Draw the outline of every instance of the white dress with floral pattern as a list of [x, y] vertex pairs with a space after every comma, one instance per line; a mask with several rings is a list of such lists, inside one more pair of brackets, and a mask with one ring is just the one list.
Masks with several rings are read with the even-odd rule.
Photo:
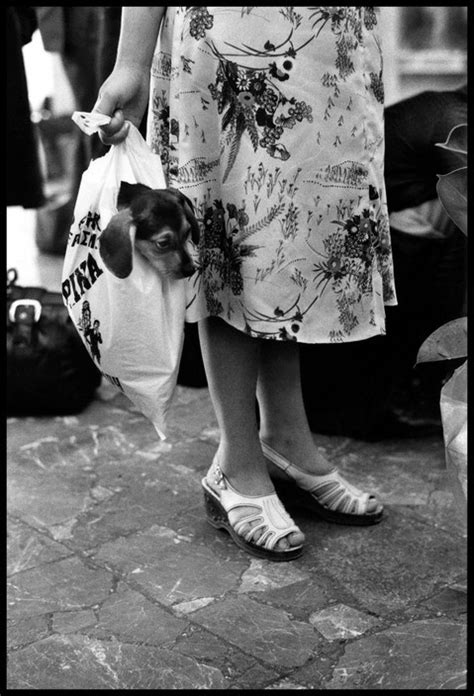
[[178, 187], [193, 203], [201, 228], [201, 239], [195, 254], [198, 269], [188, 281], [188, 322], [215, 315], [253, 337], [319, 343], [354, 341], [385, 333], [385, 305], [396, 305], [383, 173], [383, 103], [382, 54], [378, 33], [378, 10], [371, 7], [260, 7], [167, 7], [151, 70], [149, 144], [161, 155], [170, 186]]

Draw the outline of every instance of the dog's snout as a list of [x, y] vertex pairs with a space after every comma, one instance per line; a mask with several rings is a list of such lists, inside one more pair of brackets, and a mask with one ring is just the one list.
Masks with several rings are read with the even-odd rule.
[[190, 261], [184, 264], [183, 263], [182, 269], [183, 277], [190, 277], [195, 272], [195, 268], [193, 263], [194, 262]]
[[180, 270], [183, 277], [189, 277], [193, 274], [195, 270], [195, 266], [193, 261], [191, 257], [185, 249], [183, 249], [181, 254], [180, 263]]

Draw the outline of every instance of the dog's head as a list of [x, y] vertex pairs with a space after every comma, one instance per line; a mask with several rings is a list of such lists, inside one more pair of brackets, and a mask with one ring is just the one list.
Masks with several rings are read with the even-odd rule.
[[113, 216], [99, 238], [99, 252], [107, 268], [118, 278], [126, 278], [131, 273], [133, 265], [133, 251], [134, 245], [161, 274], [179, 278], [189, 277], [194, 271], [194, 265], [184, 246], [190, 233], [195, 245], [199, 240], [199, 226], [194, 214], [193, 205], [185, 195], [173, 188], [161, 189], [153, 189], [142, 184], [133, 184], [121, 182], [117, 203], [118, 213]]

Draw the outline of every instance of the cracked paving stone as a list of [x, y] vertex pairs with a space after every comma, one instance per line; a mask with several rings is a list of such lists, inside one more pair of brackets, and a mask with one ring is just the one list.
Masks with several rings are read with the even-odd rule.
[[133, 581], [135, 587], [143, 589], [152, 598], [166, 605], [191, 601], [199, 598], [219, 596], [235, 587], [246, 561], [237, 562], [229, 561], [223, 565], [208, 547], [191, 544], [187, 539], [168, 528], [156, 526], [146, 531], [103, 545], [98, 551], [95, 558], [112, 566], [127, 576], [128, 580]]
[[31, 616], [51, 612], [70, 610], [78, 610], [92, 605], [99, 602], [107, 597], [112, 583], [112, 576], [106, 571], [99, 569], [91, 569], [77, 558], [73, 557], [21, 572], [9, 579], [8, 586], [8, 612], [9, 618], [17, 618], [21, 616]]
[[253, 690], [261, 689], [272, 680], [277, 678], [278, 674], [276, 670], [265, 667], [257, 663], [255, 663], [252, 667], [240, 676], [232, 679], [232, 689]]
[[172, 410], [172, 416], [169, 420], [169, 427], [170, 435], [179, 439], [187, 438], [196, 441], [199, 437], [204, 428], [213, 428], [215, 425], [215, 413], [210, 399], [208, 389], [200, 391], [200, 398], [195, 407], [191, 405], [183, 404], [179, 405], [175, 404]]
[[7, 646], [8, 650], [40, 640], [48, 635], [48, 619], [45, 615], [41, 616], [25, 617], [7, 621]]
[[327, 640], [331, 641], [341, 639], [349, 639], [359, 637], [368, 630], [381, 622], [378, 619], [343, 604], [337, 604], [312, 614], [309, 621]]
[[7, 575], [9, 575], [41, 565], [71, 555], [70, 550], [34, 530], [27, 526], [17, 522], [9, 521], [7, 535]]
[[92, 548], [157, 524], [166, 523], [176, 511], [177, 503], [171, 490], [157, 490], [141, 484], [134, 492], [122, 491], [112, 499], [104, 501], [85, 514], [78, 517], [71, 534], [71, 545], [77, 548]]
[[208, 605], [214, 601], [214, 597], [202, 597], [194, 600], [173, 605], [173, 610], [178, 616], [182, 616], [190, 614], [198, 609]]
[[83, 690], [128, 689], [219, 689], [225, 687], [225, 679], [219, 670], [211, 666], [201, 664], [179, 653], [151, 646], [123, 644], [116, 641], [101, 641], [80, 635], [62, 636], [55, 635], [18, 651], [10, 655], [7, 684], [9, 689], [57, 689], [66, 690], [71, 688]]
[[367, 528], [344, 527], [335, 525], [325, 525], [324, 532], [310, 527], [306, 530], [307, 536], [305, 557], [301, 560], [303, 567], [311, 566], [312, 574], [321, 573], [332, 577], [343, 588], [352, 594], [358, 605], [380, 615], [409, 605], [413, 605], [427, 596], [441, 583], [450, 585], [466, 565], [465, 544], [445, 531], [431, 527], [414, 518], [407, 519], [392, 509], [381, 523]]
[[236, 599], [232, 598], [217, 602], [194, 613], [193, 620], [265, 663], [280, 667], [291, 667], [303, 665], [315, 651], [322, 639], [310, 625], [303, 622], [292, 620], [289, 614], [283, 610], [264, 605], [245, 596], [241, 596]]
[[162, 645], [173, 642], [188, 626], [187, 622], [170, 614], [162, 608], [155, 605], [138, 592], [132, 590], [122, 583], [118, 584], [117, 591], [108, 598], [102, 605], [99, 611], [99, 620], [93, 630], [87, 632], [89, 636], [101, 639], [106, 639], [112, 636], [120, 641], [136, 644], [145, 643], [149, 645]]
[[[305, 615], [309, 612], [327, 606], [329, 597], [331, 597], [331, 593], [324, 585], [320, 585], [320, 577], [316, 580], [309, 578], [305, 580], [296, 583], [278, 588], [267, 589], [262, 597], [266, 603], [276, 605], [295, 614]], [[257, 594], [253, 595], [254, 589], [251, 594], [256, 600], [260, 597]]]
[[[157, 452], [155, 441], [148, 447], [143, 446], [133, 453], [133, 457], [124, 457], [120, 459], [103, 459], [94, 466], [96, 470], [102, 485], [115, 489], [117, 485], [124, 486], [136, 500], [143, 488], [151, 486], [157, 489], [178, 489], [187, 493], [194, 491], [199, 492], [199, 478], [192, 469], [185, 465], [191, 458], [189, 445], [179, 443], [174, 445], [167, 451]], [[156, 456], [153, 461], [143, 454]]]
[[53, 632], [64, 634], [79, 632], [83, 629], [93, 627], [97, 622], [95, 614], [91, 609], [84, 609], [86, 610], [71, 611], [56, 613], [53, 616]]
[[347, 645], [344, 654], [334, 670], [332, 678], [323, 685], [328, 689], [408, 689], [412, 690], [435, 689], [466, 689], [466, 625], [446, 621], [424, 620], [388, 629], [375, 635], [366, 637]]
[[245, 653], [221, 638], [200, 627], [194, 626], [176, 641], [175, 649], [184, 654], [195, 659], [199, 662], [204, 662], [218, 668], [228, 681], [232, 688], [250, 689], [256, 689], [279, 677], [279, 673], [273, 669], [262, 665], [253, 657]]
[[17, 467], [10, 465], [7, 483], [8, 508], [10, 514], [20, 517], [26, 522], [35, 527], [41, 526], [46, 527], [65, 523], [79, 515], [92, 502], [89, 494], [90, 474], [79, 471], [71, 472], [65, 475], [43, 469], [39, 466], [34, 470]]
[[306, 687], [298, 684], [288, 679], [284, 679], [266, 687], [265, 686], [265, 690], [277, 690], [281, 689], [290, 690], [306, 689]]
[[291, 680], [308, 688], [320, 690], [325, 690], [326, 680], [330, 679], [333, 675], [333, 667], [343, 653], [343, 648], [341, 643], [337, 642], [329, 643], [329, 647], [325, 646], [305, 665], [299, 669], [293, 671], [291, 675]]
[[454, 616], [467, 615], [467, 596], [464, 590], [452, 586], [445, 588], [434, 596], [421, 602], [422, 605], [432, 610]]
[[278, 564], [260, 559], [256, 559], [252, 558], [248, 570], [243, 573], [239, 593], [245, 593], [259, 591], [264, 591], [270, 589], [278, 589], [304, 580], [308, 580], [309, 576], [308, 572], [302, 571], [288, 563]]

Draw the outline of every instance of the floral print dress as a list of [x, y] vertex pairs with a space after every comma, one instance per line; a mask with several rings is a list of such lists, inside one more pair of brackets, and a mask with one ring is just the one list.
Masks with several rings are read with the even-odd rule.
[[170, 186], [178, 188], [193, 201], [202, 236], [195, 252], [197, 271], [188, 281], [188, 322], [216, 315], [252, 337], [318, 343], [354, 341], [385, 333], [385, 304], [396, 304], [383, 173], [383, 110], [382, 53], [378, 33], [378, 11], [372, 7], [167, 7], [152, 64], [148, 139], [152, 149], [160, 154]]

